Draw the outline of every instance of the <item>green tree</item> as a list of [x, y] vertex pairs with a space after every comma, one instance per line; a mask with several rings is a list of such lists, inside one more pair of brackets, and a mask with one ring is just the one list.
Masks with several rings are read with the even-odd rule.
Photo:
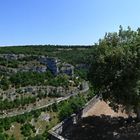
[[13, 135], [9, 140], [16, 140]]
[[0, 81], [0, 86], [3, 90], [7, 90], [9, 88], [10, 82], [4, 75], [3, 79], [2, 77]]
[[33, 128], [33, 126], [31, 124], [27, 123], [25, 124], [21, 127], [21, 133], [26, 137], [31, 136], [31, 131]]
[[35, 136], [33, 140], [45, 140], [45, 139], [42, 135], [39, 135]]
[[60, 110], [59, 115], [60, 120], [62, 120], [68, 117], [70, 117], [70, 116], [73, 112], [73, 111], [69, 103], [68, 102], [64, 102], [64, 103]]
[[4, 134], [0, 133], [0, 140], [6, 140], [7, 138], [6, 134]]
[[127, 30], [123, 30], [121, 26], [119, 32], [120, 33], [111, 33], [107, 34], [104, 38], [100, 40], [99, 45], [97, 45], [95, 50], [96, 50], [92, 59], [92, 62], [89, 74], [88, 76], [93, 85], [95, 90], [98, 94], [102, 94], [104, 100], [110, 102], [110, 106], [115, 110], [117, 110], [119, 105], [121, 104], [126, 109], [130, 109], [130, 108], [134, 109], [137, 113], [137, 115], [140, 119], [140, 47], [139, 43], [140, 37], [139, 30], [137, 31], [132, 31], [130, 27], [129, 26]]

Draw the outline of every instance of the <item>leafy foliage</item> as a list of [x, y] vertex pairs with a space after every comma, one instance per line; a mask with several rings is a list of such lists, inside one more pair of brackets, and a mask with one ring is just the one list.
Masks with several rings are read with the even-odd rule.
[[[91, 57], [93, 50], [94, 52], [94, 47], [92, 46], [71, 46], [51, 45], [32, 45], [30, 46], [18, 46], [4, 47], [0, 47], [0, 53], [5, 54], [13, 54], [11, 53], [18, 54], [35, 55], [43, 55], [51, 57], [57, 57], [66, 62], [70, 63], [74, 65], [78, 63], [88, 63], [89, 61], [90, 55]], [[32, 60], [30, 57], [29, 60]]]
[[85, 103], [86, 101], [84, 97], [82, 96], [77, 96], [79, 97], [72, 98], [68, 101], [64, 101], [63, 104], [61, 104], [59, 108], [60, 112], [59, 110], [59, 116], [60, 120], [64, 120], [65, 118], [70, 117], [71, 114], [74, 113], [78, 112], [82, 107]]
[[26, 137], [31, 136], [31, 131], [35, 131], [34, 125], [33, 127], [31, 124], [27, 123], [25, 124], [21, 127], [21, 133]]
[[140, 99], [140, 43], [139, 45], [140, 37], [140, 30], [134, 31], [131, 30], [129, 26], [127, 30], [123, 30], [121, 26], [120, 27], [119, 33], [110, 33], [106, 34], [104, 38], [99, 41], [99, 45], [96, 46], [96, 50], [93, 57], [92, 61], [92, 65], [90, 69], [89, 76], [89, 78], [93, 85], [97, 93], [102, 94], [104, 100], [109, 100], [112, 107], [117, 110], [118, 109], [118, 105], [120, 104], [127, 108], [127, 107], [131, 106], [135, 109], [139, 105]]

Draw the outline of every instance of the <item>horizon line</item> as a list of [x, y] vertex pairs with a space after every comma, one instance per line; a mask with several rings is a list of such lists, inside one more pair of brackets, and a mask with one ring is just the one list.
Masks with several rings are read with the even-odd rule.
[[35, 46], [94, 46], [95, 44], [96, 43], [92, 44], [24, 44], [20, 45], [22, 44], [18, 45], [0, 45], [0, 47], [22, 47]]

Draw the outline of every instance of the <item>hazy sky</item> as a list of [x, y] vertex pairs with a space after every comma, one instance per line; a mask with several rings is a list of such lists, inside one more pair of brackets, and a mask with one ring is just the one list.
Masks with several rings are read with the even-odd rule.
[[109, 32], [118, 31], [119, 25], [123, 25], [124, 27], [131, 26], [133, 30], [140, 26], [140, 0], [0, 0], [0, 46], [5, 45], [42, 44], [69, 44], [67, 45], [75, 44], [79, 44], [83, 45], [88, 44], [93, 44], [98, 41], [98, 39], [104, 36], [105, 32]]

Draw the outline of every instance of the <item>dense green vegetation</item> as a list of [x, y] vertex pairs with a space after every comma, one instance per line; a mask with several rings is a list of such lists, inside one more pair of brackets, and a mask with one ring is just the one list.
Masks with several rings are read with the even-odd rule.
[[[94, 47], [92, 46], [62, 46], [44, 45], [38, 45], [34, 46], [22, 46], [0, 47], [0, 53], [7, 54], [7, 53], [10, 54], [12, 53], [17, 54], [35, 55], [43, 55], [51, 57], [56, 57], [62, 60], [62, 61], [67, 62], [74, 65], [80, 63], [85, 63], [87, 64], [89, 62], [90, 58], [91, 57], [94, 50]], [[31, 58], [36, 56], [30, 56], [29, 60], [33, 60]]]
[[65, 75], [59, 75], [55, 77], [54, 77], [50, 71], [48, 71], [43, 73], [31, 72], [19, 72], [8, 77], [10, 78], [7, 78], [7, 76], [2, 76], [1, 80], [0, 81], [0, 88], [4, 89], [4, 90], [8, 89], [10, 85], [14, 87], [22, 87], [30, 85], [34, 86], [37, 85], [35, 86], [44, 85], [49, 85], [57, 87], [60, 86], [67, 87], [69, 84], [69, 77]]
[[138, 117], [140, 118], [140, 28], [136, 31], [132, 31], [130, 27], [129, 26], [127, 30], [124, 30], [120, 25], [120, 29], [118, 33], [110, 33], [106, 34], [104, 38], [99, 41], [99, 45], [95, 47], [95, 52], [92, 61], [92, 65], [89, 74], [89, 78], [93, 85], [97, 93], [102, 94], [104, 100], [108, 100], [110, 101], [110, 105], [113, 109], [117, 110], [120, 103], [123, 107], [129, 111], [133, 109], [137, 112]]
[[49, 80], [53, 78], [53, 76], [49, 71], [45, 73], [29, 72], [19, 72], [13, 75], [9, 78], [9, 80], [11, 83], [13, 85], [17, 87], [21, 86], [36, 85], [43, 85], [45, 84], [45, 80], [51, 81]]
[[19, 61], [13, 60], [7, 60], [3, 58], [0, 58], [0, 65], [13, 68], [17, 68], [19, 63]]
[[73, 98], [71, 99], [67, 102], [68, 101], [64, 102], [63, 102], [62, 106], [59, 110], [59, 116], [60, 120], [64, 120], [64, 119], [69, 117], [72, 113], [76, 113], [76, 112], [80, 111], [80, 110], [85, 103], [86, 103], [86, 99], [84, 98], [82, 97], [84, 96], [79, 96], [79, 98]]
[[14, 108], [18, 108], [22, 106], [22, 107], [26, 105], [28, 105], [32, 103], [35, 103], [37, 99], [36, 97], [24, 97], [23, 99], [23, 97], [20, 99], [16, 99], [13, 101], [8, 101], [7, 99], [3, 100], [0, 100], [0, 111]]
[[[73, 97], [66, 101], [63, 101], [57, 104], [57, 103], [50, 106], [46, 108], [41, 109], [32, 111], [28, 113], [24, 113], [23, 115], [14, 116], [14, 117], [0, 119], [0, 134], [1, 132], [0, 138], [3, 137], [1, 138], [7, 137], [4, 135], [6, 135], [5, 131], [9, 130], [11, 126], [12, 123], [16, 122], [21, 124], [22, 125], [20, 129], [21, 129], [21, 132], [26, 138], [36, 140], [37, 138], [41, 138], [43, 140], [47, 139], [48, 135], [48, 130], [52, 127], [54, 127], [51, 125], [46, 127], [46, 129], [42, 135], [38, 135], [34, 137], [31, 136], [32, 133], [35, 133], [35, 127], [30, 123], [32, 118], [36, 119], [40, 116], [41, 112], [45, 111], [49, 112], [49, 111], [53, 112], [57, 112], [55, 113], [58, 114], [58, 118], [60, 118], [60, 121], [68, 117], [73, 113], [75, 113], [80, 110], [83, 105], [94, 96], [93, 91], [91, 91], [85, 96], [78, 95], [75, 97]], [[6, 136], [8, 137], [6, 138], [11, 140], [10, 137]]]
[[[23, 54], [26, 56], [17, 60], [11, 59], [0, 58], [1, 73], [0, 74], [0, 88], [5, 92], [12, 87], [16, 89], [21, 87], [32, 86], [48, 86], [46, 85], [57, 87], [61, 86], [66, 89], [68, 89], [70, 85], [74, 87], [78, 86], [82, 79], [87, 80], [87, 76], [88, 68], [87, 66], [80, 67], [80, 64], [85, 64], [89, 66], [92, 57], [94, 52], [94, 46], [64, 46], [42, 45], [38, 45], [36, 46], [18, 46], [4, 47], [0, 47], [0, 54]], [[68, 117], [73, 113], [77, 112], [81, 109], [84, 104], [94, 96], [92, 92], [84, 97], [80, 95], [73, 97], [66, 101], [61, 102], [58, 104], [56, 103], [49, 107], [29, 112], [22, 115], [15, 116], [13, 117], [0, 119], [0, 139], [5, 140], [15, 140], [14, 136], [8, 135], [7, 132], [11, 128], [12, 124], [16, 122], [21, 125], [20, 130], [22, 134], [26, 140], [46, 140], [48, 137], [48, 130], [53, 127], [56, 123]], [[25, 69], [26, 72], [19, 71], [23, 67], [28, 68], [36, 66], [40, 66], [42, 65], [39, 61], [39, 56], [44, 56], [53, 57], [57, 58], [64, 62], [72, 64], [75, 68], [74, 76], [72, 77], [62, 74], [55, 76], [49, 71], [40, 73]], [[35, 103], [39, 99], [46, 98], [46, 96], [53, 97], [60, 97], [60, 95], [55, 93], [51, 94], [38, 94], [32, 97], [25, 97], [14, 99], [14, 102], [7, 99], [3, 99], [1, 95], [0, 104], [0, 108], [2, 115], [4, 110], [10, 110], [10, 109], [23, 107], [23, 106]], [[43, 133], [35, 136], [35, 126], [31, 124], [31, 119], [35, 118], [36, 122], [43, 111], [53, 112], [57, 115], [57, 122], [55, 123], [50, 122], [56, 118], [52, 118], [48, 124], [47, 123], [46, 129]], [[18, 73], [16, 71], [18, 67]], [[76, 65], [79, 64], [79, 66]]]
[[31, 136], [31, 131], [35, 133], [36, 132], [35, 127], [30, 124], [31, 123], [28, 123], [24, 124], [21, 128], [21, 133], [26, 137]]

